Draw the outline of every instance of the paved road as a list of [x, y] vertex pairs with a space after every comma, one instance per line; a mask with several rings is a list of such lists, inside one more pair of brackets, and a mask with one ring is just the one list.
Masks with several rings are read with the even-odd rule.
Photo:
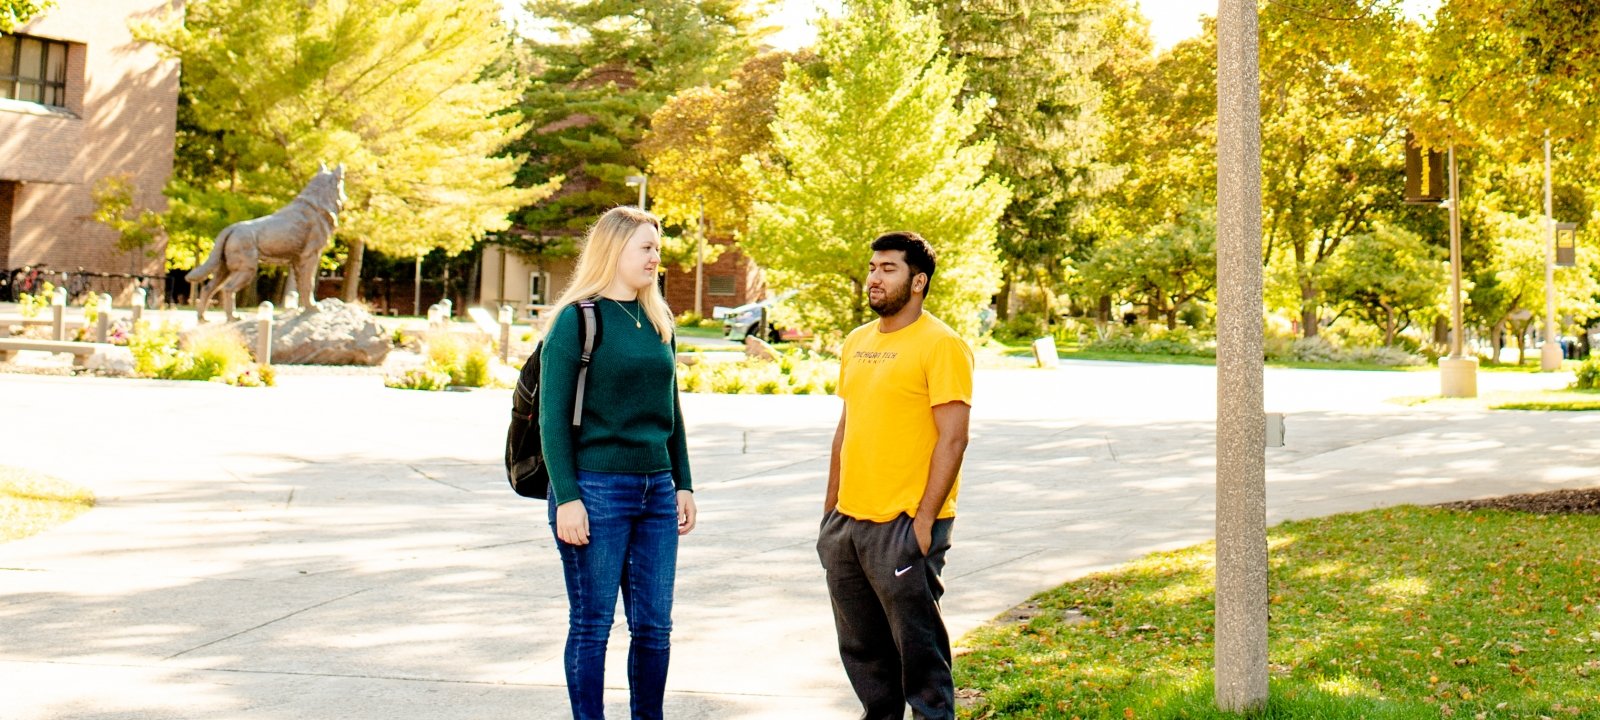
[[[0, 441], [0, 462], [46, 471], [94, 489], [100, 507], [59, 529], [0, 549], [0, 719], [52, 718], [564, 718], [560, 657], [565, 614], [560, 575], [542, 506], [510, 495], [498, 467], [507, 396], [502, 392], [424, 394], [387, 390], [375, 378], [285, 374], [276, 390], [250, 390], [203, 384], [0, 375], [8, 426]], [[1212, 434], [1215, 388], [1212, 368], [1071, 362], [1058, 371], [981, 371], [959, 523], [947, 575], [949, 621], [958, 636], [1042, 589], [1147, 552], [1207, 540], [1213, 525]], [[687, 396], [685, 403], [703, 517], [682, 552], [668, 713], [675, 718], [847, 718], [854, 707], [834, 653], [830, 617], [813, 543], [836, 400], [826, 397]], [[1269, 452], [1269, 507], [1273, 521], [1388, 505], [1597, 484], [1600, 479], [1600, 414], [1447, 413], [1385, 404], [1383, 398], [1435, 392], [1435, 373], [1268, 372], [1268, 409], [1290, 413], [1288, 447]], [[610, 668], [612, 716], [626, 717], [620, 627]], [[1561, 385], [1561, 377], [1485, 374], [1484, 387]]]

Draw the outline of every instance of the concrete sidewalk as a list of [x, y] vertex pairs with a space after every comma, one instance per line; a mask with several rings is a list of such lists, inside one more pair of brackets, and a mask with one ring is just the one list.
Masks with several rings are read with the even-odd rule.
[[[384, 389], [376, 377], [285, 374], [276, 389], [250, 390], [207, 384], [0, 375], [9, 422], [0, 461], [57, 475], [95, 490], [100, 506], [62, 528], [0, 547], [0, 718], [568, 718], [560, 666], [566, 603], [543, 506], [511, 495], [499, 466], [508, 397], [505, 392], [417, 393]], [[1044, 588], [1152, 551], [1200, 542], [1211, 536], [1213, 371], [1204, 367], [1069, 363], [1060, 371], [980, 372], [974, 431], [947, 580], [947, 617], [957, 637]], [[675, 718], [848, 718], [857, 713], [835, 653], [831, 618], [813, 545], [837, 400], [829, 397], [685, 396], [702, 524], [682, 547], [668, 715]], [[1600, 483], [1600, 414], [1491, 413], [1454, 416], [1384, 404], [1383, 397], [1433, 393], [1436, 374], [1269, 371], [1268, 409], [1292, 412], [1288, 447], [1269, 452], [1270, 520]], [[612, 717], [626, 717], [625, 633], [619, 615], [609, 667]], [[1561, 385], [1562, 377], [1485, 374], [1483, 385]]]

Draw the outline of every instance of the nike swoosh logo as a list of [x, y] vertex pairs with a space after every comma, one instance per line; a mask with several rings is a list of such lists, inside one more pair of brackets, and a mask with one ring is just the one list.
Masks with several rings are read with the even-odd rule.
[[897, 569], [895, 572], [895, 576], [897, 577], [901, 576], [910, 571], [913, 566], [906, 566], [905, 568]]

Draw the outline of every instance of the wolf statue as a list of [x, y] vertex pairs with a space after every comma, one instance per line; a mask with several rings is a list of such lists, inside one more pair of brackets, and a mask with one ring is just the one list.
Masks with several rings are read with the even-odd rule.
[[261, 263], [288, 264], [290, 287], [297, 290], [305, 308], [317, 310], [314, 297], [317, 271], [322, 253], [330, 241], [345, 200], [343, 163], [331, 170], [322, 162], [319, 171], [292, 202], [271, 215], [236, 223], [225, 228], [217, 237], [208, 259], [186, 275], [187, 281], [194, 283], [210, 278], [198, 295], [195, 305], [202, 323], [212, 296], [221, 291], [223, 309], [228, 320], [234, 320], [235, 293], [254, 279]]

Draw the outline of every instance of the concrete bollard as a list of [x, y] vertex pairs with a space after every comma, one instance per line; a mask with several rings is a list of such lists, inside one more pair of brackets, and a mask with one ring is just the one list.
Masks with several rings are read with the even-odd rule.
[[99, 297], [99, 307], [97, 317], [96, 342], [106, 344], [109, 340], [109, 335], [111, 320], [112, 298], [108, 293], [102, 293]]
[[503, 364], [508, 362], [511, 334], [514, 316], [514, 309], [508, 305], [502, 305], [499, 311], [500, 339], [500, 358]]
[[52, 339], [59, 342], [65, 340], [65, 318], [66, 290], [62, 288], [56, 288], [52, 296]]
[[136, 326], [142, 318], [142, 313], [147, 301], [147, 290], [142, 287], [135, 289], [132, 296], [131, 317], [132, 324]]
[[273, 321], [273, 304], [269, 301], [263, 301], [258, 307], [257, 318], [258, 322], [256, 356], [258, 364], [271, 366], [272, 327]]

